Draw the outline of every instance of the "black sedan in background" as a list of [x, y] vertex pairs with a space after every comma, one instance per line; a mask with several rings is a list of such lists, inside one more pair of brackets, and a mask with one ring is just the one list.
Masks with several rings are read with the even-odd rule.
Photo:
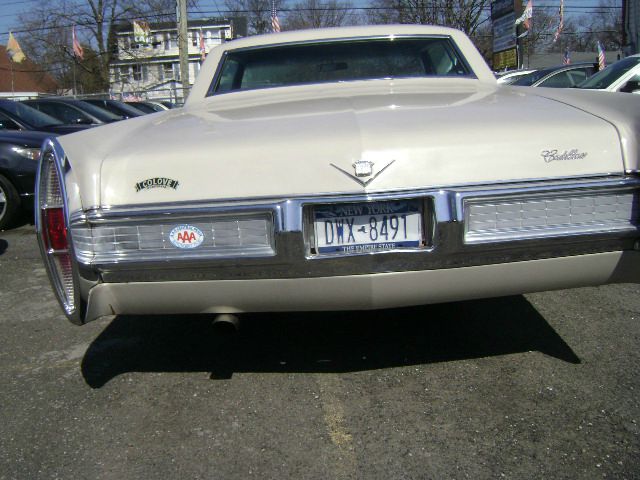
[[48, 98], [28, 100], [22, 102], [65, 123], [72, 124], [100, 125], [117, 121], [122, 120], [121, 116], [116, 115], [96, 106], [83, 101], [70, 98]]
[[160, 111], [164, 111], [168, 109], [158, 103], [153, 102], [139, 101], [127, 101], [126, 104], [132, 106], [146, 114], [156, 113]]
[[153, 113], [165, 111], [176, 107], [173, 103], [166, 101], [143, 100], [141, 101], [126, 101], [127, 104], [133, 106], [138, 109], [146, 113]]
[[125, 119], [141, 116], [146, 113], [132, 106], [120, 101], [107, 99], [84, 99], [83, 101], [92, 105], [99, 107]]
[[537, 70], [521, 77], [515, 81], [510, 85], [517, 86], [545, 87], [556, 88], [573, 88], [598, 71], [598, 63], [575, 63], [577, 64], [564, 65]]
[[31, 131], [0, 131], [0, 230], [5, 229], [13, 224], [20, 215], [26, 211], [31, 211], [33, 207], [33, 197], [35, 185], [35, 177], [42, 143], [48, 137], [56, 136], [50, 133]]
[[19, 130], [42, 131], [60, 134], [60, 135], [72, 133], [83, 130], [90, 127], [90, 125], [77, 125], [66, 124], [59, 120], [20, 102], [6, 99], [0, 99], [0, 131], [5, 130]]

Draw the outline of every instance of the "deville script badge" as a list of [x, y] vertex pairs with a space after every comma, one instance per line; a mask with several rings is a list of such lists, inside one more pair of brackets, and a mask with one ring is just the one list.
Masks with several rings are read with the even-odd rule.
[[160, 188], [171, 188], [175, 190], [179, 185], [179, 181], [168, 178], [162, 177], [156, 177], [141, 181], [135, 184], [135, 191], [138, 192], [145, 189]]
[[[381, 168], [374, 172], [375, 162], [363, 160], [358, 160], [353, 165], [355, 175], [347, 171], [332, 163], [330, 165], [346, 175], [364, 187], [365, 187], [369, 184], [396, 161], [392, 160], [387, 163]], [[361, 180], [365, 177], [371, 177], [365, 180]]]

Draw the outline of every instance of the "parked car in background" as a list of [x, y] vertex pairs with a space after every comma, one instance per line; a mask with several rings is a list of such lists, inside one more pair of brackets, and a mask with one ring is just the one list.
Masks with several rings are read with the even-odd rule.
[[83, 101], [90, 104], [110, 112], [115, 115], [120, 116], [123, 120], [140, 116], [145, 113], [133, 106], [132, 106], [120, 101], [108, 99], [84, 99]]
[[598, 64], [590, 63], [579, 63], [575, 64], [540, 69], [519, 78], [510, 85], [517, 86], [547, 87], [554, 88], [573, 88], [598, 71]]
[[139, 101], [127, 101], [125, 104], [130, 105], [139, 110], [145, 114], [157, 113], [159, 111], [165, 111], [166, 109], [158, 107], [155, 108], [145, 102]]
[[146, 113], [154, 113], [162, 111], [169, 110], [169, 107], [160, 102], [150, 101], [127, 101], [126, 103]]
[[20, 214], [24, 212], [31, 212], [33, 208], [33, 196], [35, 185], [35, 179], [40, 153], [40, 148], [44, 140], [48, 137], [56, 136], [50, 133], [31, 131], [0, 131], [0, 229], [4, 229], [12, 225]]
[[6, 99], [0, 99], [0, 130], [18, 130], [43, 131], [61, 134], [73, 133], [88, 128], [88, 125], [74, 125], [66, 124], [61, 121], [20, 102]]
[[583, 90], [498, 87], [496, 79], [469, 38], [458, 30], [420, 25], [383, 25], [286, 32], [240, 38], [211, 50], [183, 108], [156, 116], [145, 116], [50, 140], [42, 154], [38, 179], [36, 231], [54, 291], [69, 319], [79, 324], [110, 315], [201, 313], [231, 315], [256, 311], [353, 310], [397, 307], [640, 280], [640, 146], [640, 96], [598, 95]]
[[43, 112], [67, 124], [101, 125], [122, 120], [122, 117], [95, 106], [83, 101], [69, 98], [58, 98], [53, 98], [25, 100], [22, 102]]
[[636, 54], [625, 58], [613, 63], [578, 85], [578, 88], [626, 93], [640, 93], [640, 54]]
[[519, 70], [515, 70], [504, 72], [500, 72], [496, 74], [497, 78], [497, 83], [506, 85], [511, 84], [520, 78], [531, 73], [535, 71], [535, 69], [521, 69]]

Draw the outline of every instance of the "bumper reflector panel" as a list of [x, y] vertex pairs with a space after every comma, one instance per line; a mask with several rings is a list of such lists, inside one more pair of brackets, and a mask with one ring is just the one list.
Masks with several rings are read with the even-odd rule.
[[[254, 215], [234, 218], [225, 217], [193, 218], [181, 218], [172, 223], [165, 221], [141, 221], [137, 223], [129, 221], [105, 225], [82, 225], [72, 226], [72, 236], [77, 260], [84, 264], [97, 263], [113, 263], [159, 259], [218, 258], [252, 256], [274, 256], [272, 219], [270, 215]], [[194, 248], [180, 248], [178, 243], [170, 237], [177, 226], [185, 226], [198, 233], [198, 243]]]
[[638, 223], [638, 193], [634, 191], [602, 191], [576, 194], [566, 192], [550, 196], [538, 195], [511, 197], [466, 199], [464, 203], [465, 219], [465, 243], [469, 244], [495, 242], [586, 234], [631, 231], [636, 230]]

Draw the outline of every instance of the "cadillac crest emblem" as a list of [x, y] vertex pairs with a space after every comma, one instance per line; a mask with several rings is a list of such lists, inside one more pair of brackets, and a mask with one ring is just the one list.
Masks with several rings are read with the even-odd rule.
[[[395, 162], [395, 160], [390, 160], [381, 168], [379, 168], [374, 171], [374, 162], [366, 160], [359, 160], [352, 164], [355, 171], [355, 175], [335, 164], [331, 163], [330, 165], [361, 185], [361, 186], [365, 187], [378, 177], [379, 175]], [[365, 179], [360, 179], [363, 177], [370, 177]]]
[[355, 172], [356, 177], [365, 177], [373, 175], [373, 167], [374, 163], [370, 161], [358, 160], [353, 165]]

